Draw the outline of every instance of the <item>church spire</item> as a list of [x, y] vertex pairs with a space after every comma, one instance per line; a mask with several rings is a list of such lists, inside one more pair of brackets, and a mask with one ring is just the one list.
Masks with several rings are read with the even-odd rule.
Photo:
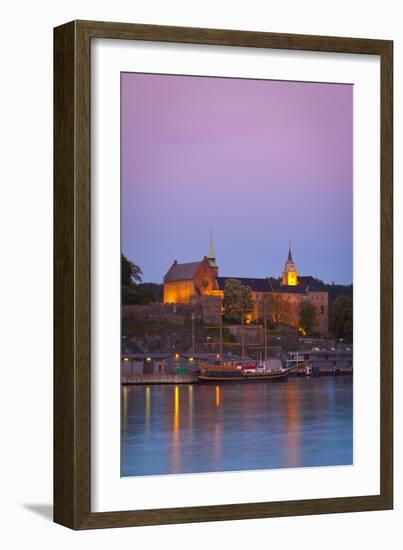
[[289, 250], [288, 255], [287, 262], [293, 262], [291, 250], [291, 241], [289, 241]]
[[211, 266], [213, 267], [217, 267], [215, 255], [214, 251], [213, 240], [212, 231], [210, 228], [210, 237], [209, 252], [207, 258], [208, 259]]
[[213, 243], [212, 230], [210, 228], [210, 240], [209, 251], [208, 258], [216, 259], [215, 258]]
[[282, 285], [289, 286], [298, 286], [298, 273], [296, 268], [295, 263], [292, 257], [291, 246], [291, 241], [289, 241], [289, 248], [287, 260], [285, 264], [284, 269], [282, 275]]

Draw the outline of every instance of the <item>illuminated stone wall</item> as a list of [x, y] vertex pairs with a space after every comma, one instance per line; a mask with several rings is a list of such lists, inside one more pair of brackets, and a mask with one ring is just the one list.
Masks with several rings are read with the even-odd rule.
[[194, 280], [185, 280], [181, 281], [165, 282], [164, 285], [164, 292], [163, 299], [164, 303], [179, 304], [189, 303], [191, 297], [196, 295]]
[[208, 295], [212, 293], [215, 289], [216, 285], [215, 281], [218, 274], [218, 268], [211, 266], [208, 260], [205, 257], [197, 269], [194, 280], [195, 286], [198, 290], [201, 295]]
[[192, 297], [199, 295], [216, 295], [215, 283], [216, 277], [218, 274], [218, 268], [211, 266], [207, 258], [205, 257], [198, 266], [193, 279], [172, 281], [164, 281], [164, 290], [163, 299], [164, 303], [180, 304], [181, 303], [189, 303]]
[[310, 303], [315, 307], [316, 313], [314, 326], [314, 330], [322, 334], [328, 334], [328, 292], [308, 292], [308, 298]]
[[300, 305], [303, 300], [302, 295], [298, 294], [283, 294], [283, 296], [286, 301], [288, 305], [288, 323], [290, 326], [298, 328], [299, 322], [299, 311]]
[[204, 295], [202, 296], [196, 296], [191, 299], [190, 304], [199, 308], [201, 313], [201, 318], [204, 323], [218, 326], [220, 322], [221, 308], [221, 298], [217, 296]]
[[[325, 335], [328, 334], [328, 292], [303, 292], [299, 293], [293, 292], [254, 292], [252, 294], [254, 309], [247, 315], [247, 322], [263, 320], [264, 316], [264, 302], [270, 294], [281, 303], [281, 314], [270, 312], [270, 306], [267, 304], [267, 318], [277, 322], [297, 328], [299, 327], [299, 311], [301, 303], [306, 299], [314, 305], [316, 313], [314, 327], [314, 331]], [[164, 282], [164, 294], [163, 299], [165, 304], [190, 304], [195, 298], [206, 297], [212, 297], [223, 298], [223, 291], [217, 289], [216, 277], [218, 276], [218, 268], [210, 263], [206, 256], [197, 267], [193, 279]], [[283, 285], [292, 286], [298, 286], [298, 276], [293, 259], [287, 261], [282, 275]], [[276, 316], [281, 318], [276, 320]]]
[[[315, 307], [316, 313], [314, 327], [315, 332], [326, 335], [328, 334], [328, 292], [291, 293], [283, 292], [279, 293], [273, 292], [271, 295], [274, 302], [276, 298], [281, 302], [277, 302], [277, 313], [272, 312], [272, 306], [269, 299], [266, 305], [266, 312], [267, 318], [276, 321], [275, 316], [281, 316], [280, 324], [285, 324], [295, 328], [299, 328], [299, 309], [302, 302], [307, 299]], [[255, 308], [253, 313], [252, 320], [264, 320], [264, 300], [267, 300], [268, 293], [253, 293]]]

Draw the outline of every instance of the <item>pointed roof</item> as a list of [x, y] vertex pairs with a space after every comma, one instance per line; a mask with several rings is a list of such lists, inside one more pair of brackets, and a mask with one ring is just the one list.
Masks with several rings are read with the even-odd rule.
[[287, 262], [293, 262], [293, 260], [291, 250], [291, 241], [289, 241], [289, 250], [288, 255]]
[[215, 256], [213, 243], [212, 230], [210, 230], [210, 239], [209, 250], [207, 258], [209, 261], [211, 266], [216, 267], [216, 263], [215, 260], [216, 260]]
[[210, 229], [210, 237], [209, 252], [207, 257], [210, 259], [215, 259], [215, 256], [213, 244], [212, 232]]
[[164, 277], [164, 282], [171, 282], [183, 280], [192, 280], [194, 277], [199, 266], [201, 262], [177, 263], [179, 262], [175, 261], [170, 268]]

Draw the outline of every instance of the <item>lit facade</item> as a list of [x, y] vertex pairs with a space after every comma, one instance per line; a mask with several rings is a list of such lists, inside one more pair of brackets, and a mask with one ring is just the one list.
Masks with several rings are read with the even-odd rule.
[[298, 286], [298, 275], [295, 264], [293, 260], [291, 251], [291, 247], [290, 245], [288, 256], [284, 268], [282, 275], [282, 285], [289, 286]]
[[253, 278], [223, 277], [219, 276], [219, 269], [216, 262], [212, 239], [210, 239], [209, 254], [199, 262], [179, 263], [175, 260], [164, 277], [164, 290], [163, 297], [164, 303], [189, 303], [194, 296], [218, 296], [223, 297], [226, 282], [230, 279], [237, 280], [251, 289], [254, 308], [249, 317], [249, 322], [265, 318], [271, 318], [274, 322], [298, 328], [299, 322], [299, 310], [302, 302], [309, 302], [315, 307], [315, 316], [314, 331], [323, 334], [328, 334], [328, 292], [311, 276], [299, 276], [290, 247], [280, 280], [265, 278]]

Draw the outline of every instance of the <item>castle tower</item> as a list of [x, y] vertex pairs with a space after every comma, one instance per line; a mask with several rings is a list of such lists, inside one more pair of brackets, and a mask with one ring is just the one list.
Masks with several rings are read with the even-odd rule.
[[287, 260], [285, 264], [284, 269], [282, 275], [282, 285], [289, 286], [298, 286], [298, 275], [295, 264], [292, 257], [291, 248], [291, 244], [289, 244], [289, 250]]

